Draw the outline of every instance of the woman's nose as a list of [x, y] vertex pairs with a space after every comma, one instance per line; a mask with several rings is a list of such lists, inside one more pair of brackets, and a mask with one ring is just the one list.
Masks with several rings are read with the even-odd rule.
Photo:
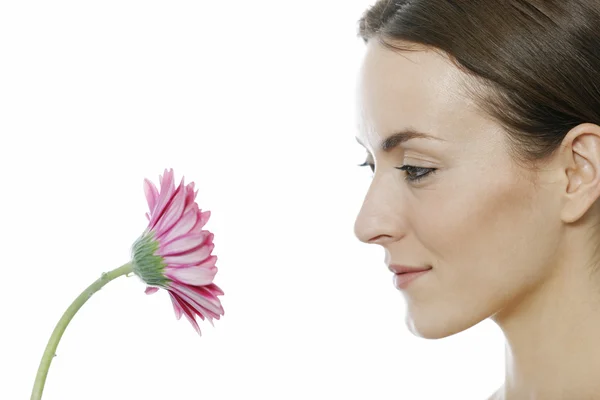
[[398, 197], [389, 192], [384, 186], [376, 186], [374, 181], [364, 200], [354, 225], [354, 233], [359, 240], [365, 243], [384, 245], [397, 240], [404, 236], [404, 223], [402, 216], [401, 204], [397, 201], [393, 201], [394, 197]]

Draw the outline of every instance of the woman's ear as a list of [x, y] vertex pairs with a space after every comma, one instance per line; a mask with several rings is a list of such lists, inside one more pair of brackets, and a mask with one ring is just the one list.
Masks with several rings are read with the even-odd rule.
[[567, 179], [567, 185], [564, 192], [564, 200], [561, 212], [561, 218], [564, 222], [571, 223], [580, 219], [593, 205], [600, 196], [600, 126], [588, 122], [575, 127], [568, 132], [561, 145], [561, 153], [562, 167]]

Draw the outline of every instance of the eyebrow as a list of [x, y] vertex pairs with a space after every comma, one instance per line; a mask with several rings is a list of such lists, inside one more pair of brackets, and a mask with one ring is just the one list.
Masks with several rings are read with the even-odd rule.
[[[399, 145], [409, 140], [418, 138], [423, 139], [430, 139], [442, 141], [444, 140], [425, 133], [419, 132], [412, 129], [408, 129], [400, 131], [396, 132], [385, 138], [380, 144], [379, 148], [384, 152], [388, 152], [395, 148]], [[363, 143], [356, 137], [358, 142], [365, 147]]]

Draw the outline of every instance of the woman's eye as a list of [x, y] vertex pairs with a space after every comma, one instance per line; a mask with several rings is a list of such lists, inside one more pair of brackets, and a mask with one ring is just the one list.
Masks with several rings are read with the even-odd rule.
[[396, 168], [400, 170], [405, 171], [406, 175], [406, 180], [410, 182], [415, 182], [420, 180], [427, 176], [436, 171], [436, 168], [430, 168], [420, 167], [408, 165], [404, 165]]
[[373, 163], [372, 163], [367, 160], [368, 161], [366, 161], [361, 164], [359, 164], [359, 166], [364, 167], [368, 166], [370, 167], [372, 172], [374, 172], [375, 168]]

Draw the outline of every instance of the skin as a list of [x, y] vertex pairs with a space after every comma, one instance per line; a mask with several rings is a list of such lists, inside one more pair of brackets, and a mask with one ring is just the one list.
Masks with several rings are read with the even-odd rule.
[[[496, 322], [506, 336], [506, 382], [491, 398], [496, 399], [591, 399], [600, 392], [597, 374], [600, 368], [600, 273], [593, 273], [598, 266], [600, 212], [596, 201], [600, 195], [600, 126], [584, 123], [568, 132], [559, 148], [553, 155], [533, 166], [517, 162], [502, 126], [481, 110], [463, 89], [471, 78], [458, 69], [444, 54], [422, 47], [409, 51], [393, 51], [372, 40], [368, 44], [359, 79], [359, 141], [367, 151], [367, 160], [374, 168], [373, 179], [355, 223], [355, 234], [362, 242], [383, 246], [386, 264], [433, 268], [401, 291], [407, 306], [406, 323], [412, 333], [423, 338], [438, 339], [461, 332], [489, 317]], [[409, 128], [435, 138], [412, 138], [385, 152], [379, 144], [394, 133]], [[396, 168], [406, 164], [436, 170], [415, 183], [406, 179], [430, 170], [403, 171]]]

